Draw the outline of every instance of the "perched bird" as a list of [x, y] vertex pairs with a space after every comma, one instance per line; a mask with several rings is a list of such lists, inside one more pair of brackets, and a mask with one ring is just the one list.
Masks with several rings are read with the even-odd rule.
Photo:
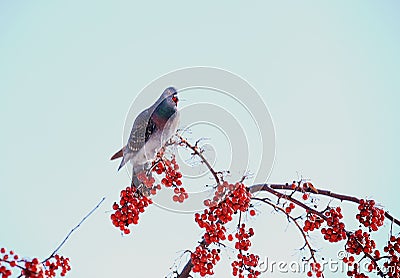
[[177, 109], [178, 100], [176, 88], [170, 87], [165, 90], [154, 104], [140, 113], [135, 119], [127, 144], [110, 158], [113, 160], [122, 157], [122, 160], [118, 169], [119, 171], [129, 160], [133, 165], [133, 169], [132, 184], [136, 187], [140, 186], [140, 182], [137, 178], [138, 173], [146, 169], [147, 165], [150, 161], [154, 160], [157, 153], [172, 136], [176, 133], [179, 122], [179, 113]]

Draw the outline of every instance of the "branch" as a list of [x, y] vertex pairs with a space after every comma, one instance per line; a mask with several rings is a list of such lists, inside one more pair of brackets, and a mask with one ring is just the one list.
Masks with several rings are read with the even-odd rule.
[[281, 199], [285, 199], [290, 201], [306, 210], [307, 211], [315, 214], [319, 216], [323, 219], [326, 220], [327, 218], [324, 214], [310, 207], [294, 198], [289, 195], [284, 194], [277, 191], [272, 188], [272, 185], [264, 184], [258, 184], [248, 187], [249, 191], [253, 194], [260, 191], [265, 191], [270, 193], [276, 196]]
[[[298, 186], [294, 188], [288, 184], [256, 184], [248, 187], [249, 191], [253, 194], [257, 192], [264, 191], [271, 193], [280, 199], [285, 199], [303, 208], [307, 212], [315, 214], [326, 221], [327, 219], [324, 213], [312, 208], [293, 197], [293, 195], [296, 191], [301, 192], [311, 192], [317, 195], [327, 196], [342, 201], [347, 201], [359, 204], [360, 200], [359, 198], [352, 196], [335, 193], [328, 190], [315, 189], [310, 187], [303, 189]], [[212, 174], [217, 184], [220, 184], [220, 179], [217, 172], [213, 169], [211, 165], [199, 150], [196, 143], [195, 145], [191, 145], [186, 139], [178, 135], [181, 141], [180, 144], [184, 145], [192, 150], [194, 155], [199, 156], [201, 160]], [[262, 201], [282, 211], [294, 222], [301, 232], [311, 255], [312, 259], [316, 262], [314, 251], [308, 241], [305, 233], [298, 223], [296, 219], [289, 215], [280, 207], [268, 201], [267, 198], [262, 199], [254, 197], [251, 199]], [[177, 278], [184, 278], [191, 277], [190, 275], [193, 265], [190, 258], [179, 275], [179, 272]], [[400, 226], [400, 221], [391, 215], [389, 212], [385, 211], [385, 217], [393, 223]], [[373, 262], [376, 267], [378, 267], [377, 260], [367, 253], [363, 252], [365, 256], [369, 258]], [[278, 190], [289, 190], [293, 192], [289, 195], [279, 192]], [[204, 239], [200, 243], [200, 245], [206, 246]], [[384, 277], [383, 273], [379, 270], [378, 275]], [[351, 233], [345, 230], [348, 237]], [[361, 243], [357, 241], [359, 246], [363, 247]]]
[[[287, 190], [294, 190], [301, 191], [300, 187], [295, 189], [288, 185], [276, 184], [267, 185], [269, 184], [257, 184], [249, 187], [250, 192], [253, 193], [261, 191], [266, 191], [273, 194], [279, 198], [284, 198], [298, 205], [303, 208], [307, 211], [314, 213], [325, 220], [328, 218], [321, 212], [315, 210], [288, 195], [278, 192], [272, 188]], [[318, 193], [314, 192], [314, 194], [324, 195], [326, 196], [330, 196], [337, 199], [344, 200], [352, 202], [359, 203], [359, 199], [355, 197], [334, 193], [327, 190], [322, 190], [318, 189]], [[379, 266], [376, 259], [369, 254], [364, 251], [362, 247], [364, 255], [370, 259], [373, 263], [377, 270]], [[379, 270], [378, 275], [382, 277], [386, 277], [381, 270]], [[348, 238], [351, 234], [351, 232], [344, 230]], [[361, 243], [357, 240], [358, 246], [365, 247]], [[253, 197], [252, 199], [259, 200], [263, 199]], [[392, 221], [396, 223], [397, 218]]]
[[216, 181], [217, 185], [220, 184], [220, 180], [218, 176], [218, 174], [213, 168], [206, 158], [204, 156], [201, 151], [200, 152], [197, 146], [197, 141], [195, 145], [190, 144], [186, 139], [179, 135], [177, 135], [180, 139], [182, 144], [183, 144], [189, 148], [193, 151], [195, 155], [199, 156], [199, 157], [206, 166], [213, 176]]
[[[317, 263], [317, 261], [315, 257], [315, 251], [311, 246], [311, 245], [308, 240], [307, 237], [306, 233], [304, 231], [297, 221], [298, 220], [286, 212], [283, 208], [278, 206], [267, 200], [267, 198], [253, 198], [251, 199], [261, 201], [271, 206], [276, 210], [279, 210], [283, 212], [289, 219], [293, 221], [302, 235], [305, 241], [305, 245], [308, 247], [312, 260], [313, 258], [314, 263]], [[322, 277], [324, 277], [323, 273], [322, 272]]]
[[[285, 184], [257, 184], [249, 187], [250, 192], [254, 193], [260, 191], [267, 191], [275, 195], [276, 190], [282, 190], [297, 191], [302, 192], [302, 188], [296, 187], [294, 190], [291, 185]], [[305, 191], [318, 195], [328, 196], [342, 201], [347, 201], [359, 204], [360, 199], [356, 197], [347, 195], [335, 193], [328, 190], [318, 189], [318, 193], [309, 188]], [[391, 215], [389, 212], [385, 211], [385, 217], [400, 227], [400, 220]], [[286, 196], [284, 193], [282, 196]]]
[[42, 263], [44, 263], [53, 257], [65, 243], [76, 229], [80, 227], [80, 226], [90, 215], [94, 213], [94, 211], [98, 209], [105, 199], [105, 197], [103, 197], [97, 205], [81, 220], [67, 235], [64, 239], [59, 245], [52, 253], [49, 257], [42, 261]]

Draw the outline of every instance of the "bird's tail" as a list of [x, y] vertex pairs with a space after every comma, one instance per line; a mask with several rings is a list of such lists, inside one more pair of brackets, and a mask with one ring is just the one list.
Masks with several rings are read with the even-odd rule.
[[119, 171], [126, 163], [126, 161], [124, 157], [122, 157], [122, 159], [117, 171]]
[[122, 148], [112, 156], [110, 160], [114, 160], [119, 158], [122, 157], [122, 160], [118, 168], [118, 171], [125, 165], [127, 161], [124, 156], [124, 149], [125, 147]]
[[120, 148], [122, 149], [120, 150], [113, 155], [110, 160], [113, 160], [118, 158], [123, 157], [123, 152], [124, 148]]

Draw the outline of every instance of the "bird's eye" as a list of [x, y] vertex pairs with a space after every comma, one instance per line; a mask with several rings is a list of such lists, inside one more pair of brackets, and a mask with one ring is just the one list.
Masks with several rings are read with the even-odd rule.
[[172, 99], [176, 104], [178, 102], [178, 98], [175, 96], [173, 96]]

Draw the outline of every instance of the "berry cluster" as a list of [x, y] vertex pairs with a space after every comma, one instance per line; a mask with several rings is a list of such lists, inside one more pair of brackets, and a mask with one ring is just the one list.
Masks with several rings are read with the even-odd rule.
[[385, 213], [383, 209], [378, 209], [380, 208], [375, 207], [375, 201], [373, 200], [365, 200], [361, 199], [358, 208], [360, 212], [356, 215], [356, 219], [362, 224], [366, 227], [368, 227], [373, 231], [377, 231], [379, 227], [383, 225], [385, 217]]
[[171, 159], [172, 160], [162, 159], [153, 165], [153, 172], [156, 172], [158, 175], [165, 174], [165, 177], [160, 182], [166, 187], [174, 187], [174, 194], [172, 198], [173, 201], [181, 203], [188, 198], [188, 194], [185, 189], [181, 187], [182, 183], [181, 179], [183, 174], [177, 170], [179, 170], [179, 166], [177, 163], [175, 158]]
[[345, 227], [344, 223], [339, 220], [343, 218], [340, 207], [336, 207], [336, 209], [332, 208], [325, 212], [325, 216], [327, 217], [326, 221], [329, 228], [322, 228], [320, 232], [324, 235], [324, 239], [332, 243], [334, 242], [338, 242], [344, 239], [346, 239], [346, 234]]
[[[240, 211], [245, 212], [248, 208], [250, 204], [251, 198], [251, 194], [243, 183], [230, 184], [224, 181], [221, 185], [218, 185], [213, 201], [208, 201], [210, 202], [205, 201], [205, 204], [211, 208], [209, 209], [215, 209], [216, 211], [220, 210], [220, 214], [224, 214], [224, 210], [223, 208], [225, 203], [227, 209], [233, 210], [233, 212]], [[215, 198], [220, 198], [216, 201], [220, 201], [219, 203], [215, 203]], [[220, 220], [226, 223], [222, 217]]]
[[226, 239], [225, 233], [226, 228], [222, 225], [232, 220], [232, 215], [238, 211], [245, 212], [248, 208], [250, 203], [251, 197], [250, 193], [245, 186], [241, 183], [237, 183], [236, 185], [229, 184], [224, 186], [224, 188], [236, 188], [230, 195], [226, 196], [222, 202], [217, 203], [213, 207], [213, 203], [210, 201], [205, 203], [210, 207], [204, 210], [203, 214], [197, 213], [195, 215], [195, 220], [199, 227], [206, 229], [206, 234], [205, 232], [204, 238], [207, 244], [214, 242], [218, 242]]
[[290, 203], [285, 209], [286, 214], [290, 214], [291, 212], [295, 207], [296, 206], [292, 203]]
[[343, 258], [342, 261], [350, 266], [353, 265], [353, 264], [355, 260], [354, 256], [351, 256], [347, 257], [347, 256]]
[[47, 277], [55, 277], [56, 273], [55, 273], [60, 267], [61, 269], [61, 276], [65, 276], [67, 272], [71, 270], [71, 268], [69, 264], [69, 258], [66, 258], [62, 256], [60, 256], [56, 254], [53, 258], [54, 258], [54, 262], [53, 260], [47, 260], [45, 263], [46, 268], [45, 273]]
[[311, 266], [311, 270], [307, 272], [307, 276], [310, 277], [314, 276], [313, 275], [314, 272], [315, 274], [315, 276], [319, 278], [320, 277], [322, 277], [323, 271], [322, 273], [322, 268], [320, 263], [313, 262], [309, 265]]
[[315, 229], [319, 229], [324, 221], [322, 218], [312, 213], [308, 213], [307, 216], [307, 218], [304, 223], [303, 231], [305, 232], [312, 231]]
[[170, 187], [174, 185], [179, 186], [183, 185], [182, 184], [181, 177], [182, 179], [182, 173], [177, 170], [179, 170], [179, 166], [177, 163], [175, 158], [174, 158], [170, 160], [164, 159], [158, 162], [153, 170], [154, 171], [159, 175], [163, 173], [165, 174], [165, 178], [163, 178], [161, 182], [167, 187]]
[[[138, 179], [141, 183], [137, 189], [136, 187], [136, 194], [134, 195], [144, 195], [149, 196], [151, 193], [151, 195], [155, 195], [157, 191], [157, 190], [161, 190], [161, 185], [154, 185], [155, 181], [155, 179], [151, 176], [146, 175], [145, 171], [142, 171], [136, 175]], [[134, 186], [131, 187], [134, 188]]]
[[67, 272], [71, 270], [69, 263], [69, 259], [62, 256], [57, 255], [57, 254], [43, 262], [42, 264], [37, 257], [31, 260], [25, 260], [27, 259], [20, 260], [19, 256], [11, 250], [8, 253], [5, 248], [1, 248], [0, 251], [2, 257], [0, 257], [0, 274], [2, 278], [7, 278], [12, 275], [12, 268], [16, 267], [22, 270], [20, 276], [24, 276], [26, 278], [52, 278], [56, 276], [56, 271], [61, 268], [60, 276], [65, 276]]
[[251, 243], [249, 239], [251, 237], [254, 235], [254, 232], [253, 228], [249, 228], [249, 230], [247, 233], [246, 231], [244, 222], [235, 234], [235, 239], [236, 237], [237, 241], [235, 244], [235, 249], [242, 251], [248, 251], [248, 250], [251, 245]]
[[[205, 209], [203, 214], [195, 213], [195, 221], [199, 226], [201, 228], [205, 229], [206, 231], [204, 235], [204, 239], [207, 245], [214, 242], [218, 242], [221, 240], [225, 240], [226, 238], [225, 234], [226, 230], [222, 223], [225, 223], [229, 221], [223, 222], [225, 221], [219, 219], [219, 217], [223, 217], [221, 218], [225, 220], [227, 219], [221, 215], [221, 211], [225, 211], [225, 213], [231, 213], [224, 205], [224, 209], [221, 210]], [[229, 222], [232, 218], [232, 215], [229, 215], [230, 219]]]
[[[348, 276], [361, 277], [368, 277], [364, 275], [366, 274], [359, 273], [359, 269], [357, 268], [358, 264], [353, 262], [355, 262], [355, 260], [354, 256], [348, 256], [350, 257], [345, 257], [342, 259], [344, 263], [345, 263], [349, 266], [351, 266], [354, 264], [353, 270], [349, 270], [347, 273]], [[367, 269], [370, 273], [371, 272], [376, 268], [374, 263], [372, 261], [368, 264]], [[379, 255], [379, 251], [377, 250], [375, 250], [375, 254], [377, 254], [378, 253]], [[375, 255], [375, 259], [376, 258], [378, 257]]]
[[[204, 203], [207, 207], [202, 214], [198, 213], [195, 214], [195, 221], [201, 228], [205, 229], [204, 240], [206, 245], [219, 242], [226, 239], [226, 229], [224, 225], [233, 219], [233, 215], [239, 211], [244, 212], [248, 211], [251, 199], [251, 194], [243, 183], [231, 184], [225, 181], [217, 186], [214, 196], [212, 200], [205, 200]], [[238, 260], [232, 263], [234, 276], [244, 277], [244, 271], [247, 270], [249, 278], [256, 278], [260, 273], [252, 268], [258, 265], [258, 256], [248, 253], [244, 256], [243, 251], [247, 251], [251, 245], [249, 238], [255, 233], [251, 227], [248, 232], [245, 229], [245, 224], [242, 225], [235, 235], [237, 240], [234, 247], [239, 251]], [[256, 214], [255, 210], [251, 209], [249, 213], [252, 217]], [[233, 241], [233, 237], [230, 233], [227, 240]]]
[[25, 269], [23, 269], [21, 273], [24, 277], [29, 278], [39, 278], [46, 277], [45, 275], [45, 271], [43, 267], [43, 264], [36, 258], [35, 258], [31, 261], [25, 261]]
[[213, 269], [216, 264], [220, 259], [219, 253], [220, 251], [216, 249], [212, 249], [211, 251], [207, 248], [200, 245], [201, 246], [197, 246], [195, 252], [191, 253], [191, 261], [193, 265], [193, 269], [192, 267], [193, 272], [198, 273], [203, 277], [207, 275], [211, 275], [214, 274]]
[[370, 236], [368, 232], [364, 232], [360, 229], [358, 229], [358, 230], [351, 234], [348, 239], [346, 245], [346, 251], [351, 254], [355, 254], [358, 255], [362, 253], [368, 254], [372, 254], [373, 251], [376, 247], [375, 241], [371, 239], [370, 240]]
[[137, 188], [133, 185], [121, 191], [119, 203], [114, 203], [112, 207], [115, 212], [110, 217], [114, 226], [120, 229], [125, 234], [129, 234], [131, 230], [127, 227], [132, 224], [138, 224], [139, 218], [139, 214], [144, 212], [146, 207], [150, 204], [152, 204], [152, 200], [147, 196], [156, 194], [157, 190], [161, 190], [161, 184], [162, 184], [166, 187], [174, 187], [173, 201], [178, 202], [182, 202], [188, 198], [188, 194], [182, 186], [182, 174], [178, 171], [179, 167], [175, 159], [176, 158], [168, 159], [159, 154], [157, 162], [153, 162], [152, 171], [158, 175], [164, 174], [160, 184], [155, 184], [155, 178], [148, 175], [143, 171], [137, 174], [137, 178], [141, 181], [142, 185]]
[[206, 199], [204, 202], [205, 206], [209, 207], [213, 207], [218, 206], [219, 202], [224, 202], [226, 198], [230, 196], [232, 193], [237, 192], [234, 194], [243, 194], [243, 188], [239, 189], [241, 190], [236, 190], [240, 187], [244, 187], [245, 190], [245, 186], [241, 183], [231, 184], [226, 181], [222, 183], [217, 185], [214, 193], [214, 197], [210, 200], [211, 199]]
[[[249, 253], [243, 255], [243, 251], [248, 251], [251, 245], [251, 241], [248, 239], [253, 236], [254, 232], [251, 227], [247, 232], [244, 224], [243, 223], [236, 233], [234, 237], [238, 240], [235, 243], [235, 248], [240, 252], [237, 256], [237, 260], [232, 262], [233, 275], [241, 278], [245, 278], [244, 273], [246, 269], [248, 273], [247, 276], [249, 278], [254, 278], [259, 276], [260, 272], [254, 269], [258, 264], [259, 260], [259, 256]], [[228, 235], [228, 240], [233, 240], [232, 235]]]
[[389, 277], [400, 277], [400, 236], [396, 237], [395, 236], [391, 236], [389, 242], [388, 240], [388, 244], [384, 247], [384, 252], [388, 254], [389, 256], [389, 260], [384, 263], [384, 267], [388, 270], [387, 275]]
[[131, 224], [137, 224], [139, 220], [139, 214], [144, 212], [147, 206], [152, 203], [152, 200], [140, 194], [135, 194], [136, 190], [134, 187], [127, 187], [126, 189], [121, 191], [119, 204], [115, 203], [113, 205], [113, 210], [115, 211], [110, 217], [114, 226], [119, 228], [124, 234], [129, 234], [131, 230], [127, 227]]
[[7, 266], [11, 267], [12, 268], [17, 266], [17, 261], [19, 258], [20, 257], [13, 252], [15, 251], [10, 250], [8, 253], [7, 250], [5, 248], [1, 248], [0, 251], [0, 274], [1, 274], [3, 278], [6, 278], [12, 275], [12, 273], [11, 269], [8, 269]]
[[174, 202], [178, 202], [180, 203], [184, 202], [184, 200], [188, 198], [188, 194], [185, 190], [185, 188], [181, 187], [180, 188], [176, 187], [175, 189], [174, 187], [174, 193], [173, 198], [172, 198]]

